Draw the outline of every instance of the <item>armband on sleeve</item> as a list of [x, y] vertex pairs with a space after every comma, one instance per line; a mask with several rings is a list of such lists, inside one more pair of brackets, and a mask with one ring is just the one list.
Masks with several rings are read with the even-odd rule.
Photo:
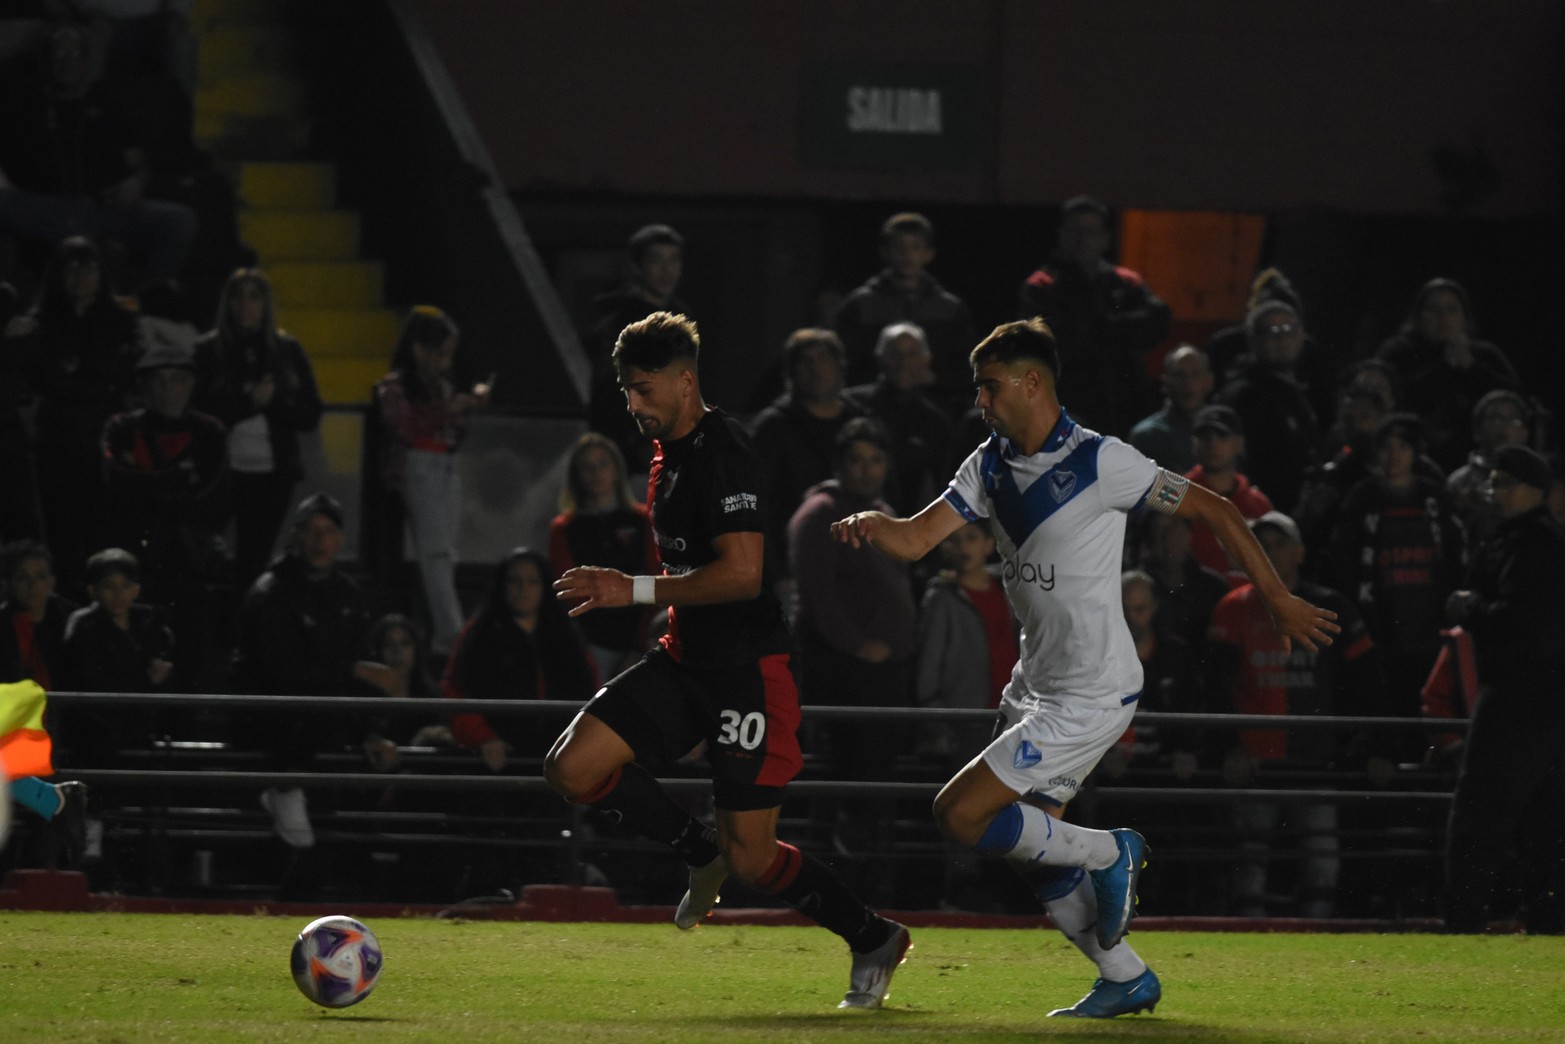
[[1189, 485], [1189, 479], [1165, 469], [1159, 469], [1158, 473], [1144, 497], [1143, 502], [1149, 509], [1173, 516], [1183, 500]]

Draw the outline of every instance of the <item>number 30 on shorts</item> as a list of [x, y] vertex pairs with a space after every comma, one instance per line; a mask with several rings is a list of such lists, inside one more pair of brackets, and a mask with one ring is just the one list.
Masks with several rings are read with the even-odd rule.
[[763, 713], [755, 711], [742, 715], [736, 710], [723, 710], [720, 715], [722, 724], [718, 741], [720, 745], [732, 745], [736, 743], [745, 750], [755, 750], [765, 739], [766, 721]]

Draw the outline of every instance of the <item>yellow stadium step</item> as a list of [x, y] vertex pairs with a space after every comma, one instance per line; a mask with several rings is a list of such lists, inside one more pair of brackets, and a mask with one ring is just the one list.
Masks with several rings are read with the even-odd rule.
[[263, 265], [270, 268], [281, 260], [352, 260], [358, 257], [360, 245], [360, 222], [358, 213], [350, 211], [272, 210], [249, 210], [240, 212], [239, 220], [242, 239], [259, 253]]
[[357, 414], [328, 412], [322, 416], [319, 434], [328, 472], [357, 478], [361, 461], [364, 416]]
[[388, 371], [387, 358], [369, 359], [328, 357], [312, 360], [317, 382], [323, 401], [330, 404], [368, 404], [374, 384]]
[[301, 117], [307, 113], [307, 83], [297, 74], [261, 71], [238, 74], [221, 78], [209, 83], [203, 81], [196, 92], [195, 105], [198, 112], [246, 116], [290, 116]]
[[373, 306], [381, 304], [384, 298], [384, 265], [377, 261], [336, 260], [332, 261], [281, 261], [266, 266], [279, 305], [336, 307]]
[[244, 162], [239, 165], [238, 190], [241, 201], [252, 208], [299, 210], [328, 210], [336, 206], [336, 164], [301, 162]]
[[264, 71], [283, 72], [297, 69], [302, 59], [301, 47], [294, 31], [287, 26], [213, 20], [201, 35], [199, 43], [199, 82], [204, 85], [213, 84], [230, 77]]
[[400, 331], [401, 317], [397, 311], [385, 308], [313, 308], [279, 307], [277, 313], [278, 326], [297, 338], [312, 358], [343, 357], [380, 360], [387, 365]]

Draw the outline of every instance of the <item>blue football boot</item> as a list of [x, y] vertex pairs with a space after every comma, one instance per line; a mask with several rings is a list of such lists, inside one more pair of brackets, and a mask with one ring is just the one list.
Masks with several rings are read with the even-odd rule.
[[1115, 947], [1126, 933], [1130, 920], [1135, 914], [1137, 902], [1136, 889], [1147, 851], [1145, 839], [1136, 831], [1126, 828], [1111, 830], [1118, 847], [1116, 862], [1105, 869], [1089, 871], [1098, 907], [1096, 932], [1099, 944], [1106, 950]]
[[1097, 1018], [1109, 1018], [1142, 1011], [1152, 1012], [1161, 998], [1161, 986], [1159, 980], [1150, 967], [1138, 977], [1126, 982], [1111, 982], [1098, 978], [1088, 993], [1072, 1007], [1051, 1011], [1048, 1017]]

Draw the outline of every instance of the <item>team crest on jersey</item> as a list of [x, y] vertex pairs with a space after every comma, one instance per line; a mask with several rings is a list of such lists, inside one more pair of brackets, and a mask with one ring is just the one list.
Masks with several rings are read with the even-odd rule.
[[1070, 497], [1076, 489], [1077, 477], [1075, 472], [1056, 470], [1049, 473], [1048, 480], [1050, 493], [1056, 503], [1062, 503]]
[[1013, 767], [1019, 770], [1029, 768], [1038, 764], [1042, 760], [1041, 752], [1029, 741], [1022, 739], [1013, 757]]
[[665, 497], [671, 496], [679, 475], [678, 469], [668, 469], [664, 471], [661, 482], [662, 492]]

